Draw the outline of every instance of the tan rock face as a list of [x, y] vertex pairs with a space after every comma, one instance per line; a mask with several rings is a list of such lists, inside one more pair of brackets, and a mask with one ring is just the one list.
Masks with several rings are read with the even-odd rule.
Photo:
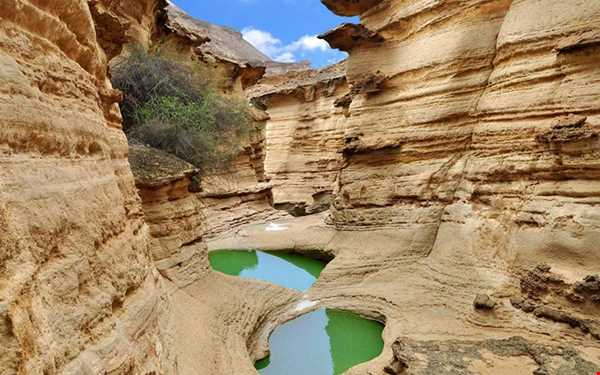
[[[471, 237], [496, 248], [510, 261], [525, 263], [546, 260], [572, 266], [578, 261], [591, 267], [600, 219], [592, 214], [600, 184], [597, 159], [599, 147], [598, 138], [598, 69], [592, 62], [598, 51], [591, 33], [600, 16], [600, 8], [596, 2], [583, 2], [576, 4], [548, 1], [473, 1], [453, 2], [391, 1], [363, 13], [362, 25], [386, 40], [380, 44], [359, 44], [351, 50], [348, 62], [348, 80], [355, 86], [376, 75], [384, 78], [379, 90], [354, 96], [345, 130], [347, 167], [340, 173], [332, 222], [342, 226], [397, 227], [400, 238], [411, 232], [430, 233], [415, 252], [425, 254], [442, 245], [440, 226], [470, 227]], [[565, 116], [576, 114], [580, 117], [566, 124]]]
[[88, 0], [90, 8], [95, 25], [98, 41], [110, 60], [121, 53], [124, 46], [131, 45], [138, 45], [147, 48], [151, 45], [153, 40], [160, 31], [161, 27], [159, 23], [164, 16], [164, 8], [168, 5], [166, 0], [96, 0]]
[[342, 164], [343, 135], [345, 116], [345, 108], [334, 104], [349, 92], [344, 75], [344, 66], [342, 64], [319, 71], [309, 71], [264, 79], [260, 84], [249, 92], [267, 107], [269, 118], [266, 122], [265, 177], [272, 183], [273, 206], [289, 211], [294, 214], [303, 214], [320, 211], [329, 208], [336, 175]]
[[304, 63], [294, 64], [278, 63], [273, 61], [244, 39], [239, 31], [226, 27], [216, 25], [191, 17], [168, 0], [167, 5], [164, 9], [165, 15], [163, 30], [165, 34], [162, 42], [162, 46], [178, 55], [183, 55], [185, 61], [191, 58], [206, 66], [208, 76], [212, 77], [217, 85], [228, 93], [239, 94], [244, 89], [254, 84], [265, 74], [277, 74], [295, 70], [304, 70], [309, 67]]
[[131, 145], [129, 158], [143, 205], [145, 220], [149, 226], [151, 239], [150, 244], [150, 252], [157, 269], [163, 277], [181, 287], [188, 285], [205, 275], [209, 268], [206, 247], [203, 241], [203, 217], [200, 204], [192, 190], [193, 181], [198, 172], [193, 166], [165, 152], [140, 145]]
[[174, 364], [168, 345], [166, 311], [168, 307], [161, 293], [158, 275], [153, 270], [147, 249], [147, 229], [143, 221], [141, 208], [127, 160], [127, 145], [120, 127], [120, 117], [114, 103], [120, 97], [113, 92], [106, 78], [106, 60], [99, 46], [87, 2], [74, 0], [39, 2], [8, 0], [0, 4], [0, 212], [0, 374], [72, 374], [172, 372]]
[[357, 16], [370, 9], [378, 4], [382, 2], [382, 0], [321, 0], [322, 3], [335, 13], [342, 16]]
[[[390, 0], [360, 9], [362, 26], [345, 26], [323, 36], [351, 53], [347, 65], [348, 91], [334, 103], [345, 109], [341, 142], [333, 135], [324, 138], [339, 145], [340, 160], [334, 183], [333, 207], [324, 224], [319, 217], [304, 217], [286, 221], [286, 232], [271, 233], [259, 226], [246, 226], [231, 236], [210, 242], [209, 247], [243, 247], [327, 252], [336, 255], [307, 296], [323, 305], [356, 311], [386, 322], [382, 356], [350, 370], [348, 374], [458, 374], [573, 374], [594, 373], [600, 369], [598, 284], [599, 196], [600, 68], [596, 62], [599, 53], [597, 27], [600, 16], [600, 3], [589, 1], [574, 3], [550, 0], [496, 1], [412, 1]], [[271, 122], [287, 120], [281, 131], [293, 131], [300, 121], [290, 117], [298, 86], [293, 81], [290, 88], [277, 94], [281, 98], [266, 102]], [[276, 182], [283, 170], [268, 166], [270, 157], [280, 152], [280, 165], [297, 163], [293, 155], [267, 147], [266, 172], [273, 183], [274, 203], [285, 188]], [[282, 150], [290, 141], [279, 141], [267, 131], [267, 145], [276, 141]], [[331, 6], [346, 2], [324, 1]], [[329, 105], [330, 115], [338, 110]]]

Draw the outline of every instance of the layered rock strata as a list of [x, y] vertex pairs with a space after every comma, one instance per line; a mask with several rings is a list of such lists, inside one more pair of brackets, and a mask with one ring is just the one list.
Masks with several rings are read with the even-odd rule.
[[[549, 1], [478, 1], [425, 3], [384, 1], [362, 13], [362, 27], [385, 40], [362, 39], [350, 51], [347, 72], [351, 86], [362, 86], [375, 77], [381, 77], [378, 89], [354, 94], [345, 131], [345, 167], [340, 175], [331, 221], [340, 227], [396, 228], [399, 239], [412, 238], [417, 228], [420, 239], [407, 245], [411, 252], [427, 256], [439, 243], [440, 228], [445, 225], [465, 227], [465, 219], [473, 220], [473, 237], [482, 241], [501, 236], [493, 245], [509, 261], [528, 264], [547, 260], [565, 267], [580, 262], [591, 266], [599, 221], [590, 211], [598, 202], [595, 198], [598, 192], [598, 112], [597, 70], [592, 62], [598, 50], [591, 35], [600, 14], [596, 3], [584, 2], [572, 7], [561, 2]], [[332, 33], [324, 37], [339, 43], [339, 33]], [[326, 3], [339, 12], [340, 1]], [[578, 115], [571, 125], [566, 116]], [[560, 256], [566, 250], [570, 256]]]
[[7, 0], [0, 4], [0, 350], [0, 374], [24, 374], [175, 373], [175, 362], [170, 342], [169, 306], [162, 292], [161, 278], [152, 265], [147, 246], [147, 229], [127, 159], [127, 142], [120, 128], [120, 117], [116, 103], [121, 96], [111, 88], [106, 75], [106, 57], [98, 44], [90, 10], [85, 0], [43, 1]]
[[304, 70], [308, 68], [307, 63], [294, 64], [280, 63], [273, 61], [245, 40], [240, 32], [226, 27], [216, 25], [191, 17], [169, 1], [165, 8], [164, 35], [161, 45], [177, 53], [190, 56], [205, 65], [211, 77], [216, 77], [216, 83], [227, 92], [239, 94], [244, 89], [254, 84], [265, 74], [280, 74], [292, 70]]
[[266, 107], [269, 117], [266, 121], [266, 136], [264, 169], [265, 177], [272, 185], [273, 205], [277, 208], [286, 210], [295, 215], [300, 215], [322, 211], [329, 208], [332, 193], [336, 176], [343, 163], [342, 151], [345, 116], [345, 108], [335, 104], [349, 92], [345, 77], [345, 65], [340, 64], [316, 71], [292, 72], [284, 75], [268, 77], [249, 90], [249, 96]]
[[[116, 105], [120, 95], [107, 84], [103, 45], [111, 58], [119, 48], [96, 34], [92, 19], [103, 13], [80, 0], [41, 2], [7, 0], [0, 5], [0, 230], [0, 374], [49, 374], [256, 374], [251, 362], [265, 353], [268, 334], [277, 324], [303, 312], [294, 308], [299, 299], [315, 301], [317, 305], [352, 310], [386, 323], [384, 352], [376, 359], [351, 369], [348, 374], [515, 374], [576, 374], [600, 372], [600, 342], [598, 338], [599, 138], [598, 24], [600, 5], [593, 1], [565, 2], [556, 0], [484, 1], [322, 0], [341, 15], [361, 15], [361, 25], [344, 27], [323, 37], [350, 53], [346, 74], [303, 73], [287, 88], [273, 76], [276, 88], [260, 92], [267, 105], [266, 158], [262, 169], [262, 146], [253, 146], [234, 174], [238, 182], [227, 185], [206, 178], [204, 196], [194, 195], [190, 166], [176, 162], [163, 174], [137, 180], [144, 200], [143, 211], [126, 158], [127, 150]], [[263, 225], [250, 225], [211, 241], [210, 248], [293, 249], [335, 257], [306, 296], [267, 284], [228, 277], [208, 271], [200, 212], [204, 199], [216, 199], [238, 210], [239, 190], [268, 207], [271, 178], [273, 201], [312, 211], [315, 193], [332, 191], [332, 214], [285, 220], [276, 234]], [[288, 140], [304, 151], [285, 150]], [[145, 21], [129, 30], [150, 30]], [[221, 220], [239, 224], [241, 215]], [[103, 10], [118, 16], [119, 6]]]
[[[165, 16], [165, 9], [168, 5], [167, 0], [88, 0], [89, 5], [95, 25], [98, 42], [105, 52], [109, 60], [123, 53], [123, 49], [137, 45], [143, 48], [149, 48], [162, 30], [161, 22]], [[206, 42], [208, 38], [201, 41]]]
[[[230, 222], [232, 217], [242, 218], [240, 210], [247, 210], [255, 220], [262, 205], [255, 202], [226, 210], [222, 207], [228, 204], [236, 206], [223, 197], [219, 197], [220, 207], [210, 210], [205, 207], [206, 198], [195, 192], [200, 187], [196, 169], [191, 165], [169, 154], [141, 145], [131, 145], [129, 158], [143, 204], [143, 209], [150, 233], [149, 249], [158, 272], [164, 278], [165, 294], [170, 304], [173, 322], [171, 333], [175, 336], [170, 348], [175, 353], [177, 361], [177, 372], [162, 372], [166, 374], [254, 374], [253, 361], [264, 354], [266, 341], [260, 336], [266, 332], [270, 332], [300, 297], [298, 293], [265, 283], [246, 281], [210, 271], [207, 248], [204, 240], [214, 231], [238, 226], [247, 222]], [[232, 199], [245, 200], [244, 196], [232, 196]], [[210, 219], [206, 217], [207, 212], [211, 214]]]
[[192, 191], [199, 171], [195, 167], [167, 153], [141, 145], [131, 145], [129, 159], [141, 199], [146, 222], [149, 226], [151, 239], [150, 252], [157, 268], [161, 275], [181, 287], [187, 285], [206, 274], [209, 268], [206, 247], [203, 241], [203, 218], [198, 200]]
[[351, 54], [347, 62], [348, 95], [336, 102], [347, 109], [343, 125], [342, 160], [335, 182], [331, 214], [321, 217], [306, 217], [280, 223], [288, 230], [274, 234], [257, 227], [245, 227], [235, 236], [214, 240], [208, 247], [290, 248], [336, 255], [307, 296], [323, 306], [349, 309], [385, 322], [385, 349], [379, 358], [350, 370], [348, 374], [517, 374], [579, 374], [600, 371], [600, 343], [597, 337], [597, 289], [600, 178], [599, 167], [600, 91], [597, 26], [600, 16], [600, 4], [590, 1], [572, 3], [550, 0], [496, 1], [359, 1], [323, 0], [340, 15], [361, 15], [361, 25], [344, 26], [322, 37]]

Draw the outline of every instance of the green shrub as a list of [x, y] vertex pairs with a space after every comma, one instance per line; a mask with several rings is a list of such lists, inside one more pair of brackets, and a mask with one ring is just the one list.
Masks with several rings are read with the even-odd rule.
[[238, 154], [247, 142], [249, 130], [249, 119], [247, 104], [218, 94], [201, 75], [201, 70], [170, 60], [157, 54], [151, 54], [137, 50], [113, 68], [113, 85], [124, 93], [124, 100], [121, 105], [125, 131], [129, 139], [133, 139], [173, 154], [197, 166], [203, 170], [208, 170], [221, 166]]

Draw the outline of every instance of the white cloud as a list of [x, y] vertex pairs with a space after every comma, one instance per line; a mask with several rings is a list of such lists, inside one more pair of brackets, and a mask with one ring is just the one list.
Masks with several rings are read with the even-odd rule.
[[290, 51], [312, 51], [319, 50], [325, 52], [331, 49], [327, 42], [314, 36], [310, 35], [305, 35], [298, 40], [285, 47]]
[[282, 42], [278, 39], [268, 32], [253, 28], [246, 28], [242, 30], [243, 38], [262, 52], [272, 58], [279, 52]]
[[291, 52], [284, 52], [274, 58], [275, 61], [286, 63], [292, 63], [296, 61], [296, 59], [295, 55]]
[[323, 40], [319, 39], [314, 35], [305, 35], [293, 42], [286, 45], [279, 39], [274, 36], [269, 32], [251, 27], [242, 30], [243, 38], [269, 57], [276, 61], [289, 63], [297, 61], [296, 53], [303, 55], [307, 52], [320, 52], [325, 53], [336, 52]]

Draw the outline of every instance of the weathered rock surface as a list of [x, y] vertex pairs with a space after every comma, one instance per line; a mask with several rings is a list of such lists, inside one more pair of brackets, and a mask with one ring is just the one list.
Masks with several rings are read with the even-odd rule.
[[[5, 0], [0, 5], [0, 374], [256, 374], [251, 361], [265, 354], [268, 335], [277, 324], [302, 312], [294, 308], [301, 298], [316, 301], [317, 305], [352, 310], [386, 323], [383, 354], [350, 370], [347, 374], [585, 374], [600, 371], [598, 246], [600, 238], [599, 51], [600, 4], [595, 1], [523, 0], [406, 1], [396, 0], [322, 0], [338, 14], [361, 15], [361, 26], [345, 26], [325, 36], [350, 53], [345, 72], [336, 68], [266, 77], [250, 94], [266, 105], [265, 138], [258, 136], [229, 172], [207, 178], [196, 194], [189, 165], [157, 155], [141, 158], [141, 166], [159, 162], [165, 169], [137, 175], [144, 206], [137, 196], [115, 102], [120, 98], [107, 82], [104, 48], [110, 57], [119, 53], [122, 41], [143, 40], [152, 33], [151, 16], [158, 8], [143, 2], [129, 8], [119, 2]], [[209, 248], [291, 249], [335, 257], [306, 296], [268, 284], [232, 278], [208, 271], [204, 239], [210, 237]], [[227, 57], [204, 37], [190, 42], [190, 24], [181, 22], [166, 41], [226, 69], [223, 75], [234, 93], [259, 78], [239, 73], [240, 63], [254, 69], [250, 59], [221, 64]], [[332, 213], [284, 220], [269, 207], [271, 202], [299, 214], [325, 208], [331, 195]], [[269, 219], [281, 221], [288, 230], [270, 233], [264, 224], [239, 225]], [[477, 294], [484, 302], [490, 311], [473, 309]]]
[[[332, 211], [323, 217], [306, 217], [280, 222], [289, 230], [272, 234], [257, 226], [244, 227], [233, 236], [211, 240], [208, 248], [237, 247], [320, 251], [336, 255], [307, 296], [321, 305], [349, 309], [386, 322], [384, 351], [379, 358], [350, 370], [349, 374], [415, 373], [510, 374], [579, 374], [600, 371], [600, 342], [597, 337], [597, 294], [600, 188], [600, 116], [600, 75], [597, 25], [600, 19], [600, 3], [588, 1], [566, 3], [558, 0], [488, 1], [323, 1], [341, 15], [361, 14], [361, 26], [346, 26], [324, 36], [351, 53], [347, 63], [348, 94], [336, 99], [334, 108], [344, 108], [341, 156], [334, 183]], [[485, 295], [496, 303], [489, 311], [473, 309], [475, 295]], [[273, 122], [282, 104], [266, 102]], [[265, 173], [269, 176], [269, 159], [278, 153], [267, 147]], [[272, 174], [274, 202], [277, 202], [277, 173]], [[295, 101], [293, 86], [280, 100]], [[295, 158], [282, 156], [279, 163], [297, 163]], [[281, 129], [291, 132], [298, 123], [297, 119]], [[337, 142], [337, 135], [324, 138]]]
[[88, 0], [89, 7], [94, 21], [98, 42], [105, 52], [109, 60], [121, 54], [125, 48], [137, 45], [148, 49], [162, 29], [161, 21], [165, 16], [165, 9], [169, 3], [165, 0]]
[[[348, 79], [353, 86], [374, 75], [386, 77], [383, 89], [354, 96], [344, 134], [353, 146], [346, 153], [346, 166], [341, 172], [331, 221], [339, 226], [380, 228], [395, 227], [396, 236], [408, 239], [417, 228], [423, 241], [408, 246], [412, 252], [426, 255], [455, 241], [444, 241], [445, 228], [472, 232], [470, 243], [480, 241], [494, 247], [507, 261], [528, 264], [548, 260], [553, 266], [572, 267], [578, 262], [587, 265], [580, 272], [591, 271], [594, 244], [598, 239], [599, 218], [588, 214], [597, 203], [600, 184], [598, 170], [598, 89], [598, 70], [592, 62], [598, 51], [594, 44], [573, 38], [592, 31], [600, 11], [596, 3], [584, 2], [575, 5], [549, 1], [476, 1], [424, 3], [387, 1], [363, 13], [362, 26], [383, 37], [386, 42], [375, 44], [359, 44], [351, 50], [348, 62]], [[581, 45], [581, 49], [564, 49], [565, 41]]]
[[[156, 268], [163, 278], [171, 308], [173, 324], [171, 333], [175, 336], [170, 348], [175, 354], [177, 361], [177, 373], [217, 375], [224, 374], [253, 374], [252, 360], [264, 355], [266, 340], [259, 340], [260, 335], [270, 331], [286, 314], [288, 310], [299, 297], [299, 293], [261, 282], [250, 282], [210, 271], [205, 238], [217, 231], [221, 233], [248, 222], [241, 219], [243, 209], [251, 216], [247, 219], [261, 220], [260, 202], [245, 202], [245, 195], [231, 195], [232, 200], [240, 200], [245, 203], [239, 207], [224, 209], [227, 204], [236, 206], [222, 196], [215, 198], [219, 203], [218, 208], [204, 206], [207, 198], [192, 191], [197, 170], [191, 165], [169, 154], [141, 145], [131, 145], [129, 158], [143, 204], [143, 209], [150, 234], [149, 249]], [[205, 217], [207, 213], [211, 214], [210, 220]], [[268, 212], [275, 212], [271, 207]]]
[[206, 246], [203, 240], [203, 218], [198, 200], [190, 190], [194, 177], [198, 172], [193, 166], [167, 153], [141, 145], [131, 145], [129, 159], [142, 202], [146, 222], [149, 226], [151, 239], [150, 252], [160, 274], [180, 287], [188, 285], [206, 274], [209, 269]]
[[162, 291], [162, 283], [150, 260], [147, 245], [147, 229], [127, 159], [127, 142], [120, 128], [120, 118], [116, 104], [119, 95], [111, 89], [106, 76], [106, 57], [97, 43], [95, 29], [87, 2], [81, 0], [41, 1], [7, 0], [0, 3], [0, 320], [0, 374], [26, 374], [175, 373], [175, 362], [170, 344], [171, 330], [169, 306]]
[[[92, 3], [74, 0], [39, 2], [13, 0], [0, 3], [0, 366], [1, 375], [26, 374], [254, 374], [252, 359], [264, 354], [266, 340], [257, 338], [261, 327], [269, 332], [299, 296], [294, 292], [263, 283], [251, 283], [209, 272], [198, 197], [188, 191], [193, 167], [160, 153], [134, 148], [131, 154], [143, 200], [142, 206], [128, 161], [128, 146], [121, 128], [121, 120], [116, 103], [120, 97], [107, 81], [107, 59], [98, 41], [116, 54], [120, 43], [104, 44], [104, 38], [95, 33]], [[108, 2], [111, 13], [121, 9], [116, 2]], [[129, 25], [127, 30], [143, 30], [142, 26]]]
[[269, 117], [266, 121], [266, 140], [264, 169], [265, 177], [272, 185], [273, 204], [277, 208], [284, 209], [295, 215], [322, 211], [329, 208], [336, 175], [342, 166], [343, 126], [345, 119], [345, 108], [333, 106], [335, 102], [349, 92], [344, 73], [345, 67], [342, 63], [319, 71], [294, 72], [284, 75], [265, 78], [250, 90], [249, 95], [266, 106]]
[[294, 64], [275, 62], [244, 40], [240, 32], [229, 28], [212, 24], [189, 16], [175, 5], [168, 0], [165, 17], [164, 28], [167, 37], [161, 42], [173, 50], [175, 46], [178, 53], [191, 49], [188, 53], [211, 68], [211, 76], [222, 77], [220, 86], [230, 91], [239, 92], [255, 83], [265, 74], [279, 74], [294, 70], [305, 70], [309, 67], [306, 63]]

